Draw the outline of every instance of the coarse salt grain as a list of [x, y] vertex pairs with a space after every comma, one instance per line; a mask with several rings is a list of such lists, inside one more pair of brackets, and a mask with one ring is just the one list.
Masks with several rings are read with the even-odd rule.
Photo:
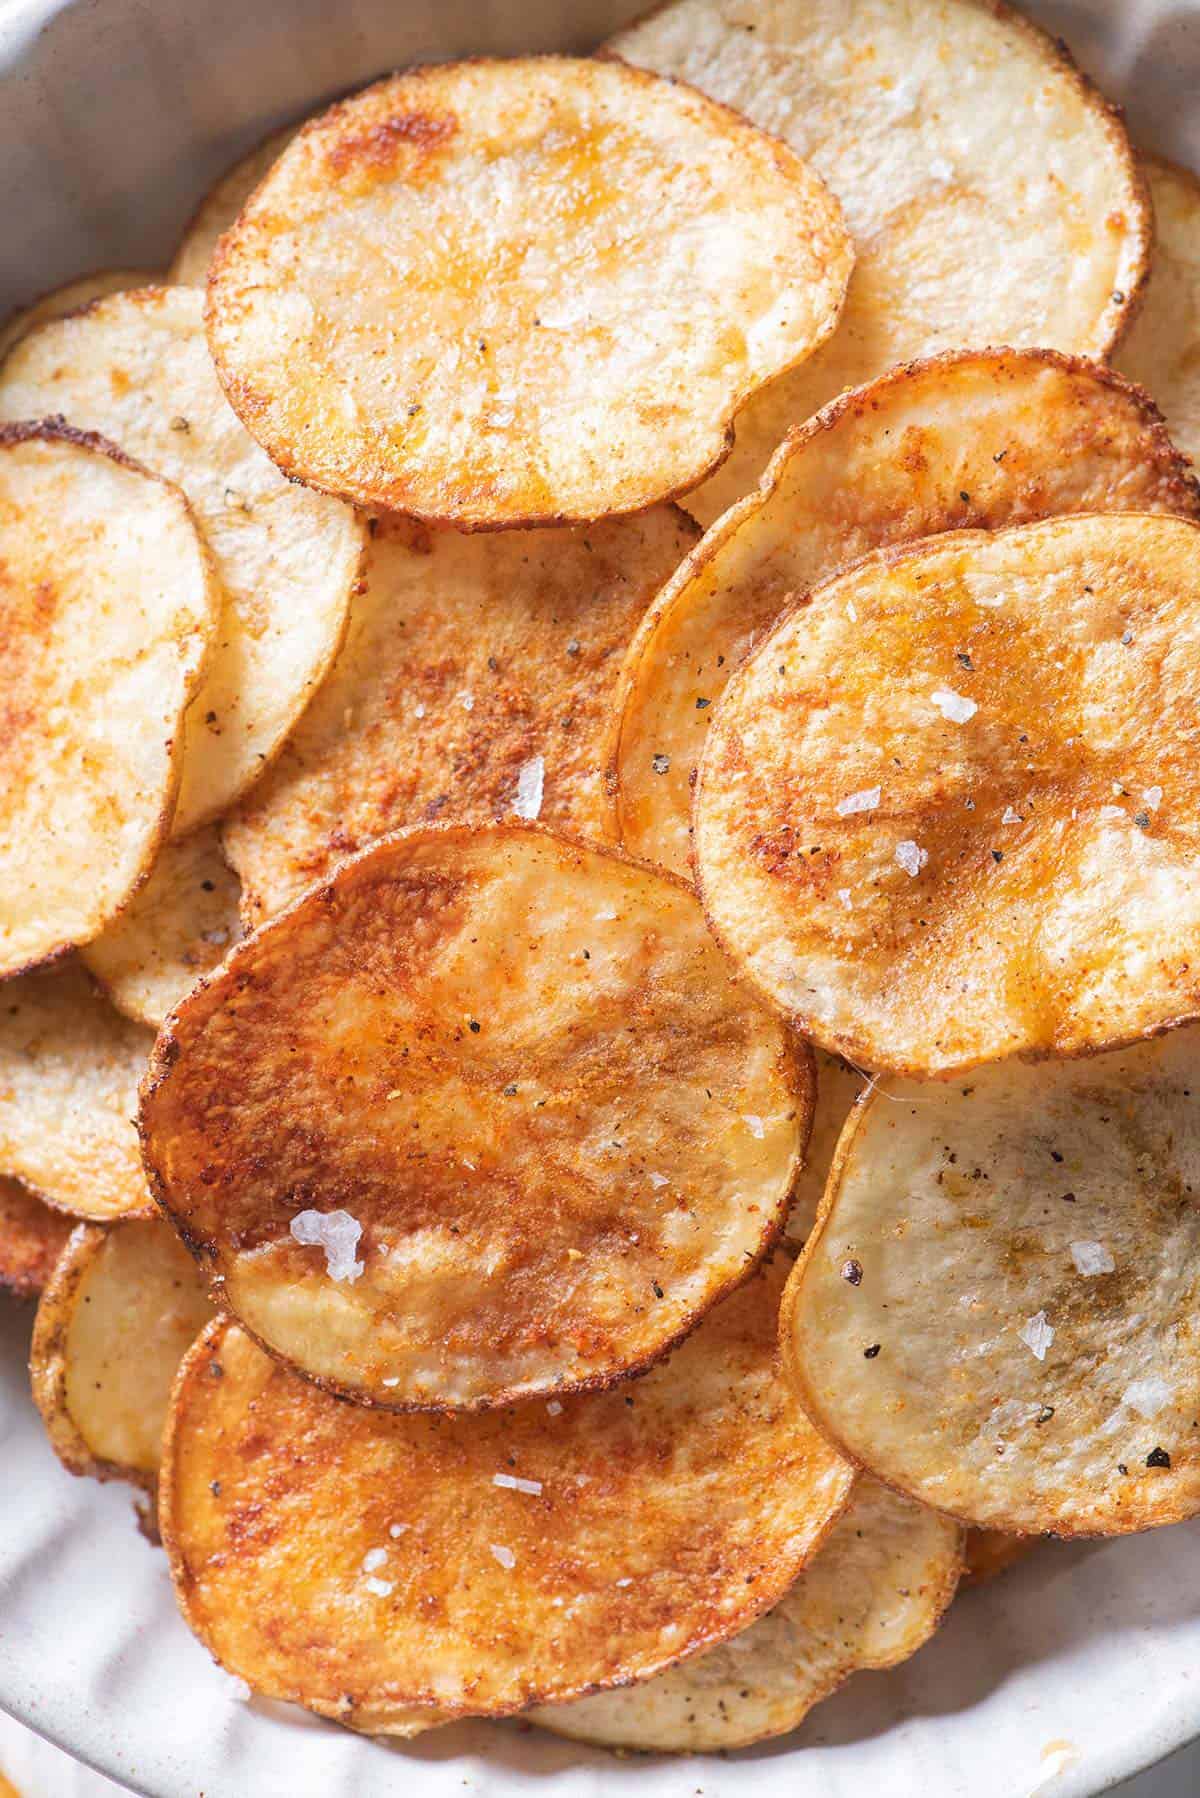
[[943, 183], [952, 180], [954, 172], [952, 163], [943, 158], [936, 158], [929, 164], [929, 173], [932, 179]]
[[915, 878], [928, 861], [928, 852], [912, 840], [904, 840], [897, 844], [894, 855], [895, 862], [911, 877]]
[[533, 1495], [539, 1495], [543, 1489], [542, 1482], [523, 1478], [503, 1473], [498, 1473], [493, 1476], [492, 1482], [494, 1486]]
[[858, 611], [852, 600], [847, 603], [845, 610], [848, 620], [853, 623], [858, 622]]
[[371, 1594], [383, 1598], [390, 1596], [394, 1589], [394, 1582], [374, 1577], [365, 1579], [364, 1585]]
[[1070, 1253], [1077, 1272], [1084, 1277], [1091, 1277], [1114, 1271], [1115, 1262], [1109, 1250], [1103, 1243], [1092, 1240], [1083, 1240], [1070, 1243]]
[[761, 1140], [764, 1136], [764, 1126], [762, 1118], [755, 1114], [744, 1114], [743, 1120], [753, 1137]]
[[1164, 1380], [1155, 1375], [1130, 1382], [1122, 1395], [1122, 1403], [1129, 1407], [1148, 1420], [1154, 1417], [1171, 1401], [1171, 1390]]
[[290, 1234], [295, 1241], [303, 1246], [322, 1246], [325, 1252], [327, 1273], [333, 1280], [355, 1282], [364, 1270], [364, 1263], [356, 1258], [356, 1249], [363, 1230], [360, 1224], [348, 1211], [337, 1209], [324, 1213], [311, 1208], [297, 1214], [291, 1221]]
[[381, 1383], [384, 1388], [393, 1388], [399, 1385], [400, 1381], [400, 1376], [387, 1376], [382, 1378]]
[[974, 716], [978, 708], [975, 701], [950, 689], [937, 689], [931, 695], [932, 703], [949, 722], [964, 723]]
[[388, 1550], [382, 1546], [369, 1550], [363, 1559], [362, 1565], [363, 1571], [369, 1574], [375, 1572], [386, 1563]]
[[1106, 820], [1116, 820], [1125, 818], [1125, 809], [1117, 805], [1107, 804], [1100, 808], [1099, 813], [1100, 818]]
[[627, 1576], [619, 1579], [615, 1582], [617, 1587], [622, 1589], [631, 1586], [633, 1582], [631, 1577]]
[[551, 1416], [557, 1417], [562, 1414], [564, 1408], [561, 1402], [556, 1399], [552, 1399], [546, 1402], [547, 1413]]
[[851, 890], [847, 888], [842, 888], [837, 890], [837, 897], [845, 909], [852, 909], [852, 901]]
[[1012, 824], [1024, 821], [1015, 808], [1010, 805], [1005, 808], [1001, 820], [1002, 824]]
[[839, 816], [845, 817], [874, 810], [879, 806], [881, 799], [881, 787], [877, 786], [872, 788], [861, 790], [846, 797], [837, 802], [835, 809]]
[[423, 719], [426, 715], [426, 706], [422, 703], [418, 703], [414, 708], [414, 716], [419, 720]]
[[1044, 1361], [1047, 1350], [1054, 1340], [1055, 1331], [1049, 1324], [1044, 1310], [1040, 1310], [1026, 1321], [1018, 1333], [1020, 1338], [1029, 1348], [1038, 1361]]
[[1143, 789], [1142, 800], [1149, 811], [1156, 811], [1161, 803], [1163, 795], [1163, 789], [1159, 784]]
[[516, 792], [513, 809], [517, 816], [527, 821], [536, 820], [542, 808], [544, 789], [544, 758], [538, 755], [523, 764], [518, 773]]
[[461, 705], [465, 711], [470, 712], [474, 709], [475, 700], [473, 695], [469, 692], [464, 692], [459, 696]]
[[516, 1557], [512, 1550], [505, 1545], [489, 1544], [490, 1552], [499, 1565], [507, 1570], [514, 1568], [516, 1563]]
[[660, 1172], [651, 1171], [648, 1176], [650, 1183], [654, 1188], [659, 1189], [669, 1185], [669, 1178]]
[[604, 922], [613, 921], [618, 917], [615, 908], [608, 907], [599, 911], [594, 914], [595, 921], [599, 921]]
[[389, 1527], [389, 1535], [394, 1539], [398, 1539], [411, 1528], [410, 1524], [394, 1522]]

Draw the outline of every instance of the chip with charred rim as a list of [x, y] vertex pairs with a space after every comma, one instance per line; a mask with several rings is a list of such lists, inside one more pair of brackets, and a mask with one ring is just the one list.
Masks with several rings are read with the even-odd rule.
[[39, 1292], [45, 1285], [72, 1229], [72, 1220], [47, 1205], [18, 1181], [0, 1176], [0, 1286], [23, 1297]]

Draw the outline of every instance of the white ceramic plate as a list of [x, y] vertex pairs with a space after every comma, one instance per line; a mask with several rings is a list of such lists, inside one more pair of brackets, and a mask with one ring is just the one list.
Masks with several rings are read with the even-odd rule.
[[[136, 1533], [128, 1491], [70, 1478], [55, 1463], [27, 1395], [28, 1308], [0, 1299], [0, 1706], [94, 1766], [152, 1798], [378, 1798], [414, 1787], [426, 1798], [539, 1793], [539, 1798], [1011, 1798], [1090, 1796], [1200, 1732], [1200, 1523], [1106, 1545], [1048, 1548], [994, 1586], [959, 1599], [939, 1637], [901, 1670], [857, 1676], [793, 1738], [725, 1758], [619, 1760], [516, 1726], [460, 1725], [390, 1749], [268, 1703], [244, 1704], [176, 1618], [163, 1557]], [[151, 266], [165, 262], [183, 219], [213, 177], [265, 130], [329, 95], [417, 57], [587, 46], [642, 9], [640, 0], [338, 0], [0, 0], [0, 155], [6, 210], [0, 237], [0, 311], [91, 265]], [[1160, 0], [1056, 0], [1031, 7], [1128, 108], [1140, 141], [1200, 166], [1200, 5]]]

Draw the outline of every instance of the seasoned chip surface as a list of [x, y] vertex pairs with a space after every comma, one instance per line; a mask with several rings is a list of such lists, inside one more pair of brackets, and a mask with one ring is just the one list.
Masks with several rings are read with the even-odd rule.
[[849, 1495], [853, 1475], [807, 1421], [775, 1372], [775, 1326], [782, 1274], [769, 1267], [720, 1305], [669, 1361], [621, 1389], [471, 1416], [392, 1416], [335, 1401], [262, 1354], [236, 1325], [216, 1323], [184, 1363], [168, 1428], [160, 1519], [184, 1616], [210, 1652], [262, 1694], [290, 1698], [371, 1731], [426, 1705], [446, 1714], [496, 1714], [647, 1676], [741, 1629], [777, 1601], [823, 1538]]
[[836, 203], [795, 154], [701, 94], [614, 63], [548, 57], [421, 68], [382, 81], [311, 122], [285, 151], [219, 246], [210, 269], [207, 315], [212, 351], [233, 407], [285, 472], [356, 501], [469, 527], [579, 521], [636, 510], [694, 485], [728, 449], [731, 413], [749, 392], [809, 354], [835, 324], [852, 258]]
[[951, 353], [901, 369], [838, 399], [802, 427], [775, 459], [761, 487], [711, 530], [650, 609], [631, 648], [622, 677], [616, 775], [619, 827], [626, 848], [683, 873], [689, 872], [691, 799], [694, 774], [715, 704], [734, 669], [787, 603], [850, 562], [881, 546], [955, 529], [999, 527], [1068, 512], [1159, 511], [1200, 516], [1197, 488], [1149, 398], [1093, 362], [1034, 350]]
[[143, 1174], [134, 1124], [138, 1088], [153, 1042], [152, 1033], [120, 1016], [73, 961], [61, 968], [11, 979], [0, 988], [0, 1173], [17, 1178], [52, 1205], [83, 1218], [104, 1221], [127, 1214], [150, 1213], [153, 1207]]
[[1144, 160], [1154, 205], [1156, 236], [1152, 274], [1144, 302], [1119, 352], [1118, 365], [1133, 379], [1142, 383], [1159, 398], [1178, 444], [1195, 461], [1200, 461], [1200, 181], [1194, 173], [1152, 156]]
[[539, 1707], [533, 1721], [557, 1734], [602, 1745], [647, 1751], [710, 1752], [742, 1746], [795, 1729], [812, 1708], [858, 1669], [892, 1667], [915, 1652], [932, 1634], [955, 1591], [962, 1564], [962, 1531], [955, 1522], [867, 1477], [857, 1482], [851, 1501], [810, 1564], [774, 1609], [741, 1634], [638, 1685], [594, 1694], [564, 1705]]
[[184, 713], [200, 682], [216, 624], [219, 596], [211, 563], [181, 492], [123, 459], [110, 445], [47, 425], [0, 428], [0, 656], [0, 976], [31, 966], [96, 935], [122, 909], [147, 873], [173, 817], [180, 777]]
[[380, 843], [243, 945], [217, 977], [187, 998], [160, 1038], [139, 1121], [148, 1164], [181, 1231], [222, 1286], [222, 1300], [274, 1351], [333, 1387], [382, 1405], [481, 1406], [524, 1394], [605, 1383], [658, 1357], [755, 1264], [781, 1226], [811, 1120], [812, 1062], [731, 972], [682, 882], [525, 825], [424, 831]]
[[74, 312], [110, 294], [144, 286], [156, 277], [147, 271], [108, 269], [88, 273], [43, 294], [28, 305], [9, 314], [0, 324], [0, 357], [5, 356], [19, 341], [41, 325]]
[[1182, 519], [1131, 514], [1060, 519], [991, 533], [953, 533], [907, 550], [878, 553], [818, 590], [763, 641], [728, 686], [705, 748], [697, 794], [696, 836], [701, 892], [718, 935], [766, 995], [824, 1046], [870, 1068], [941, 1075], [1008, 1054], [1076, 1054], [1129, 1041], [1200, 1010], [1197, 746], [1200, 710], [1200, 526]]
[[1200, 1228], [1194, 1195], [1200, 1175], [1200, 1092], [1193, 1087], [1199, 1034], [1193, 1026], [1111, 1055], [1031, 1067], [1016, 1061], [979, 1069], [967, 1083], [891, 1083], [868, 1101], [843, 1139], [822, 1218], [789, 1285], [781, 1328], [786, 1368], [812, 1417], [881, 1478], [972, 1523], [1002, 1530], [1109, 1535], [1174, 1521], [1200, 1511], [1200, 1453], [1194, 1425], [1200, 1388], [1193, 1327], [1200, 1273]]
[[240, 937], [239, 882], [221, 854], [216, 828], [210, 826], [163, 846], [150, 877], [116, 921], [86, 947], [82, 957], [124, 1015], [155, 1028], [201, 976], [212, 971]]
[[159, 1467], [163, 1427], [172, 1385], [183, 1355], [213, 1314], [194, 1264], [173, 1230], [161, 1220], [126, 1221], [108, 1229], [79, 1224], [39, 1304], [31, 1352], [33, 1392], [57, 1455], [72, 1472], [128, 1479], [153, 1489]]
[[488, 823], [516, 811], [589, 838], [610, 837], [613, 827], [605, 778], [611, 740], [615, 687], [626, 648], [648, 604], [696, 540], [695, 526], [673, 507], [658, 507], [632, 518], [580, 527], [482, 537], [399, 519], [381, 520], [370, 544], [363, 591], [355, 596], [347, 638], [336, 666], [272, 768], [225, 827], [224, 844], [243, 881], [246, 916], [258, 923], [357, 849], [398, 827], [431, 819]]
[[280, 745], [332, 662], [340, 643], [362, 554], [363, 526], [347, 507], [287, 484], [243, 429], [222, 395], [207, 350], [202, 324], [203, 296], [191, 289], [155, 287], [112, 296], [74, 316], [48, 325], [18, 345], [0, 369], [0, 417], [14, 419], [62, 414], [75, 426], [97, 431], [185, 492], [215, 562], [225, 596], [212, 657], [186, 728], [183, 782], [174, 826], [180, 836], [220, 812], [250, 784]]
[[45, 1285], [72, 1228], [70, 1219], [46, 1205], [17, 1181], [0, 1176], [0, 1285], [22, 1297], [39, 1292]]
[[171, 284], [202, 287], [206, 284], [212, 254], [220, 237], [236, 220], [245, 202], [271, 167], [284, 147], [295, 134], [297, 126], [289, 125], [271, 134], [242, 158], [217, 181], [202, 201], [190, 221], [170, 266], [167, 278]]
[[1149, 257], [1153, 229], [1143, 181], [1118, 117], [1077, 72], [1063, 48], [1005, 6], [982, 0], [853, 0], [833, 8], [822, 0], [677, 0], [617, 36], [609, 47], [629, 61], [689, 80], [782, 138], [810, 162], [841, 202], [858, 257], [837, 333], [810, 362], [755, 397], [738, 418], [736, 448], [718, 474], [686, 503], [705, 524], [751, 487], [784, 434], [845, 388], [873, 379], [897, 364], [960, 346], [1033, 345], [1092, 355], [1106, 354], [1135, 308]]

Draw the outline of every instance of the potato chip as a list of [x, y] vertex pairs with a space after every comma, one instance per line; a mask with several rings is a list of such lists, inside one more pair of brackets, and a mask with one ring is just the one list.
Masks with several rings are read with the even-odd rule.
[[1063, 47], [1006, 7], [972, 0], [930, 0], [918, 7], [895, 0], [857, 0], [833, 8], [820, 0], [677, 0], [616, 36], [609, 48], [631, 62], [688, 80], [788, 142], [825, 180], [842, 205], [858, 258], [837, 333], [810, 363], [763, 391], [737, 419], [737, 447], [715, 478], [686, 502], [705, 525], [752, 487], [782, 436], [847, 387], [870, 381], [899, 363], [970, 345], [1038, 346], [1103, 357], [1135, 310], [1151, 253], [1152, 221], [1145, 186], [1118, 115], [1079, 74]]
[[1193, 173], [1157, 158], [1144, 159], [1152, 196], [1157, 230], [1152, 274], [1145, 299], [1118, 356], [1118, 365], [1133, 379], [1141, 382], [1160, 399], [1180, 447], [1195, 461], [1200, 461], [1200, 181]]
[[208, 355], [202, 324], [203, 298], [191, 289], [148, 288], [103, 299], [83, 313], [46, 326], [17, 346], [0, 369], [0, 417], [65, 414], [73, 425], [103, 433], [186, 493], [215, 561], [226, 595], [211, 663], [187, 723], [183, 781], [174, 827], [180, 836], [219, 813], [249, 785], [282, 743], [337, 654], [360, 565], [364, 534], [360, 519], [335, 501], [288, 485], [244, 431], [223, 398]]
[[0, 1176], [0, 1285], [21, 1297], [41, 1291], [48, 1279], [73, 1227], [69, 1219], [46, 1205], [17, 1181]]
[[482, 537], [399, 519], [380, 521], [369, 550], [364, 589], [353, 602], [346, 642], [331, 675], [276, 761], [224, 830], [224, 846], [243, 879], [246, 917], [259, 923], [352, 852], [399, 826], [428, 820], [486, 823], [516, 812], [594, 839], [612, 835], [611, 801], [606, 785], [616, 680], [630, 640], [650, 600], [695, 541], [695, 526], [674, 508], [660, 507], [632, 518], [587, 527]]
[[79, 1224], [39, 1304], [31, 1351], [32, 1390], [58, 1458], [74, 1473], [129, 1480], [153, 1490], [158, 1473], [163, 1429], [172, 1385], [182, 1357], [213, 1314], [194, 1264], [173, 1230], [161, 1220], [127, 1221], [108, 1229]]
[[272, 166], [285, 146], [296, 133], [297, 126], [289, 125], [272, 133], [233, 166], [208, 192], [191, 219], [169, 268], [167, 279], [172, 284], [205, 287], [212, 254], [220, 237], [236, 220], [245, 202]]
[[812, 1117], [812, 1071], [808, 1055], [731, 974], [689, 889], [654, 870], [519, 823], [487, 830], [427, 829], [379, 843], [242, 945], [220, 973], [185, 999], [160, 1037], [140, 1113], [144, 1152], [162, 1201], [219, 1286], [221, 1298], [269, 1348], [331, 1388], [380, 1405], [473, 1408], [535, 1393], [605, 1384], [662, 1356], [720, 1295], [746, 1276], [780, 1230]]
[[868, 1083], [859, 1070], [823, 1050], [815, 1053], [816, 1095], [811, 1132], [802, 1171], [793, 1188], [792, 1204], [786, 1222], [786, 1238], [796, 1247], [802, 1246], [814, 1224], [839, 1137], [856, 1102]]
[[146, 271], [107, 269], [88, 273], [49, 291], [28, 305], [9, 314], [0, 325], [0, 358], [6, 355], [19, 341], [41, 325], [68, 315], [109, 294], [143, 286], [156, 278]]
[[648, 612], [628, 657], [622, 680], [615, 774], [620, 832], [627, 848], [683, 873], [689, 873], [691, 789], [712, 710], [730, 674], [788, 601], [879, 546], [960, 528], [992, 528], [1067, 512], [1167, 511], [1200, 516], [1196, 487], [1149, 399], [1096, 364], [1038, 350], [962, 352], [897, 370], [830, 405], [798, 430], [776, 456], [761, 488], [713, 528]]
[[1183, 518], [1132, 514], [1062, 518], [990, 533], [959, 532], [867, 558], [784, 617], [729, 683], [705, 748], [695, 806], [697, 855], [703, 899], [719, 937], [765, 995], [825, 1047], [869, 1068], [943, 1075], [1009, 1054], [1078, 1054], [1132, 1040], [1200, 1012], [1200, 790], [1196, 746], [1200, 733], [1200, 526]]
[[641, 1679], [735, 1633], [777, 1602], [833, 1524], [851, 1491], [851, 1469], [809, 1423], [776, 1372], [775, 1323], [783, 1274], [769, 1266], [727, 1299], [666, 1363], [618, 1389], [468, 1416], [394, 1415], [339, 1403], [268, 1358], [232, 1323], [215, 1323], [183, 1364], [166, 1437], [160, 1521], [184, 1618], [219, 1662], [267, 1696], [291, 1699], [369, 1731], [388, 1731], [396, 1712], [408, 1727], [414, 1706], [435, 1707], [439, 1715], [506, 1714], [531, 1704]]
[[1039, 1538], [1015, 1535], [995, 1530], [974, 1528], [966, 1530], [962, 1584], [965, 1589], [988, 1583], [1029, 1555], [1038, 1545]]
[[221, 604], [211, 563], [181, 492], [130, 463], [104, 442], [43, 424], [0, 428], [0, 631], [5, 665], [0, 717], [0, 977], [34, 965], [94, 936], [121, 911], [148, 872], [173, 817], [180, 776], [185, 710], [198, 689]]
[[423, 67], [382, 81], [311, 122], [283, 153], [216, 250], [209, 276], [207, 322], [213, 354], [232, 405], [285, 473], [359, 502], [470, 528], [575, 522], [637, 510], [692, 486], [729, 451], [732, 415], [747, 394], [811, 353], [835, 325], [853, 257], [836, 202], [797, 155], [703, 95], [617, 63], [546, 57]]
[[78, 1217], [103, 1221], [125, 1215], [151, 1215], [153, 1206], [142, 1169], [134, 1121], [138, 1088], [154, 1040], [151, 1032], [118, 1015], [74, 961], [60, 967], [6, 981], [0, 991], [0, 1173], [17, 1178], [49, 1203]]
[[1192, 1091], [1200, 1032], [1190, 1027], [1103, 1057], [1030, 1066], [1017, 1060], [978, 1069], [967, 1083], [892, 1083], [859, 1109], [839, 1148], [821, 1217], [790, 1283], [780, 1324], [786, 1368], [812, 1418], [880, 1478], [975, 1525], [1021, 1533], [1114, 1534], [1174, 1521], [1200, 1512], [1200, 1447], [1195, 1426], [1200, 1385], [1192, 1324], [1200, 1291], [1200, 1092]]
[[125, 1016], [155, 1028], [201, 976], [212, 971], [242, 934], [239, 912], [239, 881], [221, 854], [217, 830], [211, 826], [165, 845], [150, 877], [119, 918], [84, 950], [83, 959]]
[[857, 1483], [849, 1505], [814, 1558], [776, 1607], [740, 1634], [639, 1684], [536, 1710], [532, 1720], [557, 1734], [600, 1745], [656, 1752], [700, 1753], [736, 1748], [795, 1729], [812, 1708], [858, 1669], [892, 1667], [913, 1654], [932, 1634], [955, 1591], [962, 1565], [962, 1531], [955, 1522], [867, 1477]]

